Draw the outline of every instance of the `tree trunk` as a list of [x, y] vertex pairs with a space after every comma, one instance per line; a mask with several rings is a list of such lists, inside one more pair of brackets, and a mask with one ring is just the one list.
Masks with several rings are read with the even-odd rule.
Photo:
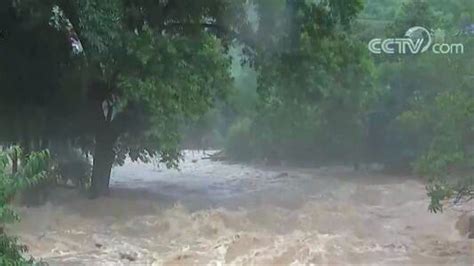
[[111, 171], [115, 158], [115, 154], [113, 150], [115, 142], [117, 137], [113, 133], [110, 127], [110, 123], [106, 122], [104, 126], [99, 129], [96, 135], [96, 141], [93, 161], [93, 165], [91, 181], [92, 181], [91, 188], [91, 197], [96, 198], [108, 194], [109, 190], [109, 186]]
[[12, 160], [12, 175], [16, 175], [16, 174], [18, 170], [18, 154], [16, 149], [17, 148], [13, 149], [13, 152], [11, 160]]
[[116, 155], [114, 151], [114, 147], [119, 135], [113, 122], [113, 113], [114, 109], [113, 102], [113, 96], [110, 92], [110, 85], [115, 84], [113, 80], [107, 83], [97, 80], [93, 80], [90, 85], [90, 92], [91, 106], [94, 113], [96, 124], [95, 131], [95, 143], [91, 181], [91, 197], [95, 198], [109, 194], [109, 185], [111, 172]]

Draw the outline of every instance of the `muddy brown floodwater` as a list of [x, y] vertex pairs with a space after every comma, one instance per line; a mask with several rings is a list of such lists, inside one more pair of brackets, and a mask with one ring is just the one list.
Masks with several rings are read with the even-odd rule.
[[382, 265], [398, 264], [455, 265], [473, 265], [474, 244], [459, 229], [459, 220], [466, 206], [450, 208], [440, 215], [427, 212], [428, 201], [424, 186], [419, 180], [400, 176], [387, 176], [377, 172], [357, 172], [345, 167], [301, 168], [266, 168], [202, 160], [203, 153], [187, 151], [180, 171], [163, 169], [150, 165], [130, 162], [113, 170], [111, 196], [95, 200], [88, 200], [69, 191], [58, 191], [52, 201], [38, 208], [19, 208], [23, 220], [9, 230], [20, 236], [21, 241], [29, 246], [32, 255], [54, 265], [254, 265], [349, 264]]

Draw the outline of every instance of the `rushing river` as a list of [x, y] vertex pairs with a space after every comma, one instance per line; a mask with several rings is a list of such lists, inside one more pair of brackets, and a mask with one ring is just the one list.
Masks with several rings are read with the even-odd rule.
[[376, 172], [355, 171], [345, 167], [299, 168], [280, 167], [276, 168], [259, 167], [204, 160], [201, 152], [186, 152], [180, 171], [158, 168], [150, 164], [128, 163], [113, 170], [110, 196], [96, 200], [88, 200], [70, 191], [58, 191], [50, 203], [38, 208], [20, 208], [22, 221], [11, 229], [29, 248], [32, 255], [54, 265], [238, 265], [363, 264], [367, 265], [414, 264], [473, 265], [474, 243], [463, 235], [463, 210], [466, 206], [450, 208], [440, 215], [427, 212], [428, 201], [424, 185], [416, 179], [399, 176], [389, 176]]

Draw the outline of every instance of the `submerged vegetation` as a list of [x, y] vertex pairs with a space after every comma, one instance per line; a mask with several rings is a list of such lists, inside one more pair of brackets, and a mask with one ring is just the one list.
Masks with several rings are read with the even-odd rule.
[[[169, 167], [178, 167], [181, 148], [223, 148], [230, 159], [245, 161], [289, 162], [316, 165], [328, 163], [361, 164], [379, 163], [392, 170], [412, 171], [426, 179], [431, 212], [443, 211], [443, 200], [454, 198], [455, 202], [474, 199], [474, 2], [470, 0], [443, 1], [439, 0], [351, 0], [251, 0], [162, 1], [142, 0], [86, 0], [68, 1], [6, 0], [0, 4], [0, 93], [0, 143], [5, 146], [19, 145], [0, 156], [1, 222], [6, 223], [18, 218], [7, 205], [15, 192], [37, 183], [45, 177], [50, 149], [65, 180], [71, 179], [93, 198], [107, 195], [113, 165], [124, 163], [126, 159], [147, 162], [154, 158]], [[431, 30], [435, 43], [463, 43], [463, 54], [371, 54], [367, 48], [369, 39], [401, 37], [414, 25]], [[25, 248], [2, 232], [1, 262], [23, 261], [20, 254]]]

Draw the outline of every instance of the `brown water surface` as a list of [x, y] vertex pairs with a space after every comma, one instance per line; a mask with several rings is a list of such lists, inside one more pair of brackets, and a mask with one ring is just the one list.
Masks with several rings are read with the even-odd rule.
[[432, 214], [427, 211], [428, 200], [424, 186], [420, 181], [406, 177], [384, 175], [377, 172], [355, 172], [347, 167], [307, 168], [266, 168], [202, 160], [202, 153], [187, 151], [180, 171], [155, 168], [151, 165], [130, 162], [113, 170], [111, 196], [95, 200], [89, 200], [68, 191], [59, 191], [52, 201], [40, 208], [20, 208], [22, 221], [11, 229], [30, 249], [31, 254], [53, 265], [261, 265], [341, 264], [388, 265], [394, 264], [457, 265], [473, 265], [474, 243], [463, 235], [459, 220], [466, 206], [450, 208], [442, 214]]

